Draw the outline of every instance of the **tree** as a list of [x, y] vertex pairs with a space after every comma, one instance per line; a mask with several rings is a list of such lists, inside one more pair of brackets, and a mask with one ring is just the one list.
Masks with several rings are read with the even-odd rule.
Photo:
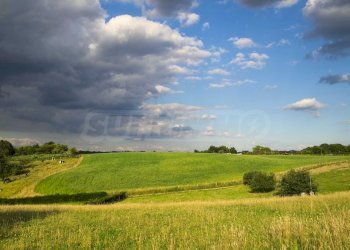
[[231, 154], [237, 154], [237, 150], [233, 147], [231, 147], [230, 150], [229, 150]]
[[256, 172], [253, 177], [250, 184], [251, 192], [255, 193], [259, 193], [268, 192], [275, 190], [276, 183], [275, 176], [273, 173], [270, 173]]
[[32, 146], [24, 146], [17, 148], [16, 153], [18, 155], [24, 155], [43, 154], [63, 154], [68, 152], [68, 146], [63, 144], [59, 144], [51, 141], [52, 142], [48, 142], [40, 146], [37, 144], [36, 144]]
[[32, 155], [38, 153], [40, 148], [38, 144], [36, 144], [32, 146], [23, 146], [16, 149], [16, 155]]
[[208, 153], [217, 153], [217, 148], [215, 146], [211, 145], [208, 149]]
[[237, 153], [236, 149], [234, 147], [230, 148], [227, 148], [229, 147], [223, 145], [218, 147], [211, 145], [206, 152], [211, 153], [230, 153], [234, 154]]
[[272, 152], [272, 150], [270, 148], [266, 147], [265, 147], [258, 145], [259, 146], [255, 146], [253, 149], [253, 154], [271, 154]]
[[8, 162], [7, 157], [1, 154], [0, 155], [0, 177], [4, 183], [5, 181], [5, 179], [10, 176], [11, 172], [11, 166]]
[[40, 146], [39, 152], [45, 154], [51, 154], [55, 147], [56, 146], [54, 142], [50, 141], [51, 142], [48, 142]]
[[280, 188], [278, 194], [282, 196], [299, 195], [302, 193], [310, 193], [311, 191], [315, 193], [317, 191], [317, 187], [316, 185], [313, 181], [308, 171], [300, 171], [290, 170], [288, 173], [283, 176], [281, 181]]
[[78, 153], [77, 149], [73, 147], [74, 148], [70, 148], [68, 151], [68, 153], [70, 156], [74, 156], [78, 155]]
[[221, 146], [217, 148], [217, 152], [220, 153], [229, 153], [229, 148], [225, 146]]
[[56, 154], [60, 154], [64, 153], [68, 151], [68, 146], [60, 144], [55, 144], [51, 152], [51, 153]]
[[15, 154], [15, 149], [11, 143], [7, 141], [3, 140], [0, 140], [0, 154], [6, 156], [11, 156]]

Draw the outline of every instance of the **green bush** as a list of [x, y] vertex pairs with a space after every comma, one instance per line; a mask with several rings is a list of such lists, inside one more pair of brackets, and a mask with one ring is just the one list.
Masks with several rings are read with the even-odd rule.
[[0, 155], [9, 156], [11, 156], [15, 154], [15, 149], [11, 143], [7, 141], [3, 140], [0, 140]]
[[251, 192], [255, 193], [264, 192], [269, 192], [274, 190], [276, 185], [275, 175], [272, 173], [267, 173], [256, 171], [252, 171], [244, 174], [243, 179], [243, 184], [248, 185], [250, 186], [251, 190]]
[[316, 185], [313, 181], [308, 171], [300, 171], [290, 170], [288, 173], [283, 176], [281, 181], [280, 188], [278, 194], [282, 196], [300, 195], [302, 193], [308, 193], [312, 192], [316, 193], [317, 189]]
[[275, 190], [276, 183], [275, 176], [273, 173], [269, 173], [257, 172], [252, 179], [250, 184], [251, 192], [255, 193], [259, 193], [268, 192]]
[[8, 161], [7, 157], [3, 156], [5, 155], [0, 154], [0, 177], [3, 182], [11, 175], [11, 168], [12, 166]]
[[254, 176], [258, 173], [260, 172], [257, 171], [249, 171], [251, 172], [246, 172], [243, 176], [243, 184], [246, 185], [250, 185]]

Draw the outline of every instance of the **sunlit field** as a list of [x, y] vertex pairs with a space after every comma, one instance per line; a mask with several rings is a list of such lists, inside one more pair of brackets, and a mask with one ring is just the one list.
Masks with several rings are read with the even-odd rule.
[[[347, 249], [350, 245], [350, 192], [338, 192], [350, 190], [350, 157], [337, 156], [248, 156], [213, 154], [173, 153], [117, 153], [113, 154], [93, 154], [78, 158], [65, 159], [65, 164], [59, 164], [53, 160], [35, 161], [29, 175], [17, 177], [13, 182], [0, 185], [3, 189], [0, 195], [0, 249], [156, 249]], [[249, 188], [241, 183], [243, 173], [252, 170], [275, 172], [278, 178], [286, 171], [293, 168], [300, 169], [309, 169], [319, 188], [319, 194], [311, 197], [277, 197], [274, 191], [266, 193], [251, 193]], [[105, 205], [91, 205], [91, 200], [102, 199], [117, 190], [131, 191], [128, 198], [122, 201]], [[233, 185], [212, 185], [220, 182]], [[177, 189], [167, 189], [176, 185]]]
[[208, 184], [220, 182], [241, 181], [243, 174], [248, 171], [255, 170], [270, 172], [278, 172], [310, 165], [349, 160], [350, 156], [284, 156], [280, 155], [276, 156], [256, 156], [212, 154], [174, 153], [112, 153], [108, 154], [99, 154], [85, 155], [82, 164], [78, 167], [51, 176], [43, 180], [36, 186], [35, 191], [44, 194], [69, 194], [85, 192], [118, 191], [127, 191], [137, 189], [141, 189], [202, 184]]
[[101, 249], [230, 249], [347, 249], [350, 245], [350, 193], [339, 193], [325, 196], [280, 198], [276, 197], [263, 199], [246, 199], [234, 201], [199, 202], [189, 202], [154, 204], [119, 204], [103, 206], [79, 206], [57, 205], [35, 206], [0, 206], [0, 249], [32, 249], [36, 248], [45, 249], [85, 249], [90, 248]]

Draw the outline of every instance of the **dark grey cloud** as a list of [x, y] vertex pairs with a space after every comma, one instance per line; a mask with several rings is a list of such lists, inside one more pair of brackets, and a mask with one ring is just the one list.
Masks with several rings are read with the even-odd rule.
[[321, 37], [326, 39], [326, 43], [308, 56], [314, 56], [320, 54], [331, 58], [348, 55], [350, 51], [350, 1], [346, 0], [308, 0], [303, 10], [305, 16], [313, 22], [314, 26], [313, 30], [306, 34], [306, 38], [316, 38]]
[[338, 75], [329, 75], [321, 77], [319, 81], [321, 83], [331, 84], [332, 85], [341, 83], [345, 83], [350, 84], [350, 74], [340, 74]]
[[239, 2], [247, 6], [252, 7], [262, 7], [271, 6], [277, 3], [278, 2], [280, 1], [278, 0], [239, 0]]
[[246, 6], [253, 8], [274, 7], [279, 8], [281, 8], [290, 7], [298, 2], [298, 0], [238, 0], [240, 3]]
[[175, 0], [177, 1], [171, 0], [148, 0], [147, 3], [153, 7], [149, 12], [153, 15], [164, 17], [176, 17], [179, 13], [184, 12], [188, 12], [189, 10], [197, 5], [197, 1], [195, 0]]
[[210, 53], [202, 49], [202, 42], [194, 38], [184, 36], [168, 26], [139, 17], [123, 16], [112, 17], [107, 23], [105, 20], [106, 14], [101, 8], [98, 0], [83, 0], [77, 1], [65, 0], [57, 1], [35, 0], [2, 0], [0, 4], [0, 126], [1, 130], [12, 130], [67, 131], [77, 133], [83, 129], [87, 114], [92, 110], [111, 113], [120, 111], [137, 110], [150, 98], [159, 96], [159, 86], [169, 84], [180, 74], [210, 55]]

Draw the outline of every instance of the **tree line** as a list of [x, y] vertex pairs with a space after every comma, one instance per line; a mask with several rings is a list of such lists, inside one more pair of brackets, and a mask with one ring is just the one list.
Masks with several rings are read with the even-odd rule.
[[229, 148], [226, 146], [219, 146], [217, 147], [212, 145], [212, 146], [209, 147], [208, 150], [201, 151], [197, 150], [193, 151], [196, 153], [224, 153], [237, 154], [237, 150], [233, 147]]
[[[9, 141], [4, 140], [0, 140], [0, 179], [5, 183], [10, 182], [9, 177], [15, 175], [20, 175], [29, 173], [28, 167], [30, 163], [29, 157], [30, 158], [34, 157], [36, 159], [44, 159], [48, 157], [44, 155], [61, 156], [74, 156], [78, 154], [78, 151], [74, 148], [70, 148], [66, 145], [53, 142], [48, 142], [41, 145], [36, 144], [29, 146], [14, 147]], [[39, 155], [43, 155], [39, 157]]]
[[[287, 155], [292, 154], [296, 154], [319, 155], [343, 155], [350, 154], [350, 145], [346, 146], [339, 144], [320, 144], [322, 145], [309, 147], [301, 150], [273, 150], [268, 147], [258, 145], [253, 147], [251, 151], [248, 150], [240, 152], [241, 154], [264, 155], [270, 155], [283, 154]], [[195, 153], [223, 153], [238, 154], [237, 150], [233, 147], [230, 148], [226, 146], [219, 146], [217, 147], [212, 145], [206, 150], [201, 151], [197, 150], [194, 150]]]
[[0, 140], [0, 155], [7, 156], [27, 155], [44, 154], [64, 154], [75, 155], [79, 152], [74, 148], [70, 148], [66, 145], [57, 143], [51, 141], [43, 144], [41, 145], [38, 144], [27, 146], [14, 147], [9, 141], [4, 140]]

